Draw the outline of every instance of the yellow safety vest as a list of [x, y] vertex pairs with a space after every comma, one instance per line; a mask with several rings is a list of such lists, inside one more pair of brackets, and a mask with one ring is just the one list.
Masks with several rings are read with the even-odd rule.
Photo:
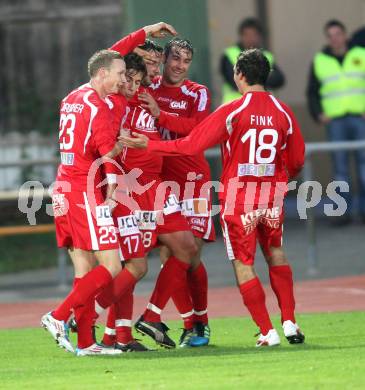
[[[224, 82], [222, 90], [222, 103], [227, 103], [241, 97], [241, 94], [228, 83]], [[236, 45], [226, 48], [224, 53], [232, 64], [232, 68], [236, 62], [238, 57], [242, 50]], [[272, 53], [266, 50], [263, 50], [264, 55], [265, 55], [269, 62], [272, 69], [274, 62], [274, 58]]]
[[327, 116], [331, 118], [341, 117], [347, 114], [365, 114], [365, 48], [359, 47], [354, 47], [347, 52], [343, 60], [342, 64], [334, 57], [322, 52], [316, 54], [314, 58], [314, 73], [321, 85], [319, 90], [323, 112]]

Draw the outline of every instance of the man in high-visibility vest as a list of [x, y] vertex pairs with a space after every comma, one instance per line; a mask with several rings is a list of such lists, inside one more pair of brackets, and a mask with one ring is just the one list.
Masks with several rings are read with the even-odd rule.
[[[245, 49], [258, 48], [262, 48], [262, 28], [259, 22], [254, 18], [247, 18], [242, 21], [238, 27], [238, 44], [226, 48], [221, 58], [220, 69], [224, 82], [222, 89], [222, 103], [226, 103], [241, 97], [234, 82], [233, 73], [233, 67], [237, 60], [238, 55]], [[262, 49], [271, 66], [271, 72], [265, 86], [266, 87], [271, 90], [277, 89], [283, 86], [285, 81], [284, 75], [275, 62], [273, 54], [270, 51]]]
[[[315, 55], [311, 67], [307, 91], [308, 104], [311, 115], [318, 122], [326, 126], [329, 140], [336, 141], [365, 140], [365, 48], [358, 46], [348, 46], [346, 29], [343, 23], [337, 20], [331, 20], [325, 25], [324, 30], [328, 45], [320, 52]], [[342, 225], [351, 222], [350, 212], [352, 204], [349, 165], [349, 152], [343, 151], [333, 152], [335, 175], [334, 179], [347, 182], [350, 186], [350, 192], [341, 193], [347, 202], [347, 212], [335, 223]], [[359, 207], [362, 220], [365, 224], [365, 150], [360, 150], [355, 152], [359, 186]]]

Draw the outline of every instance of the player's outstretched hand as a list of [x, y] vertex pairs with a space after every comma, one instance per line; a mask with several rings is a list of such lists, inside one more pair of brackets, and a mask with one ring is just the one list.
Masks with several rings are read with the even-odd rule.
[[137, 54], [142, 57], [145, 63], [149, 65], [154, 65], [155, 63], [155, 62], [148, 51], [142, 49], [138, 47], [137, 47], [132, 51], [136, 54]]
[[134, 132], [132, 133], [133, 137], [128, 136], [124, 135], [120, 135], [118, 138], [119, 143], [123, 146], [125, 146], [131, 148], [143, 149], [147, 148], [149, 139], [148, 137], [142, 134], [136, 133]]
[[160, 115], [160, 109], [156, 100], [148, 93], [143, 92], [145, 93], [141, 93], [138, 95], [138, 99], [143, 102], [141, 105], [142, 107], [147, 109], [151, 114], [153, 116], [157, 119]]
[[158, 38], [162, 38], [167, 36], [170, 35], [175, 36], [178, 34], [177, 33], [173, 26], [164, 22], [161, 22], [143, 27], [144, 30], [148, 38], [149, 37]]

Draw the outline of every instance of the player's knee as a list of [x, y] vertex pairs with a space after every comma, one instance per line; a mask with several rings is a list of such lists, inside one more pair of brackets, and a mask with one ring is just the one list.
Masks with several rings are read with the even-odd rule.
[[135, 275], [138, 280], [142, 279], [147, 273], [148, 272], [148, 268], [147, 263], [142, 263], [144, 264], [139, 264], [136, 268], [136, 275]]
[[110, 262], [106, 262], [103, 264], [105, 268], [109, 269], [108, 270], [111, 274], [113, 278], [117, 276], [118, 274], [122, 269], [122, 267], [120, 261], [108, 261]]
[[140, 259], [134, 259], [130, 261], [129, 260], [126, 264], [126, 269], [127, 267], [128, 271], [132, 273], [134, 277], [138, 280], [142, 279], [146, 274], [148, 272], [148, 268], [147, 261]]
[[120, 261], [116, 262], [118, 263], [113, 263], [112, 266], [112, 273], [114, 276], [114, 277], [118, 275], [121, 271], [122, 269]]
[[183, 246], [181, 249], [181, 253], [177, 257], [183, 261], [187, 262], [191, 264], [192, 264], [193, 260], [198, 254], [198, 247], [194, 240], [194, 239], [190, 240], [185, 241]]
[[270, 266], [288, 265], [289, 264], [285, 254], [282, 248], [283, 247], [270, 247], [269, 253], [270, 252], [269, 256], [265, 256], [268, 264]]

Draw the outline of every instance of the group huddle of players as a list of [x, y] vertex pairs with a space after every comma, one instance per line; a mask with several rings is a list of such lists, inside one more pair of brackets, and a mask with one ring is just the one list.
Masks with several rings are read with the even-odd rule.
[[[298, 173], [304, 161], [304, 145], [298, 124], [290, 109], [263, 88], [271, 67], [259, 50], [249, 50], [240, 54], [234, 69], [235, 81], [243, 97], [221, 107], [210, 115], [210, 93], [206, 86], [186, 79], [195, 52], [189, 40], [173, 38], [163, 48], [147, 38], [178, 34], [172, 26], [162, 22], [141, 29], [120, 40], [109, 49], [97, 52], [89, 59], [88, 68], [90, 82], [71, 92], [61, 101], [59, 138], [61, 159], [52, 200], [54, 210], [58, 247], [67, 247], [75, 269], [74, 288], [58, 307], [42, 317], [41, 323], [61, 347], [80, 356], [106, 354], [110, 355], [149, 350], [132, 336], [133, 292], [136, 284], [147, 273], [147, 256], [150, 250], [159, 245], [162, 265], [154, 289], [144, 312], [134, 325], [136, 331], [151, 337], [161, 346], [174, 349], [177, 344], [168, 336], [168, 328], [161, 320], [161, 313], [171, 297], [184, 322], [184, 328], [179, 341], [179, 347], [198, 347], [208, 345], [210, 337], [207, 306], [208, 278], [201, 256], [203, 243], [216, 240], [211, 214], [211, 180], [209, 166], [204, 156], [204, 150], [221, 143], [223, 167], [220, 195], [222, 228], [228, 256], [232, 262], [243, 301], [261, 331], [256, 346], [271, 346], [280, 344], [279, 335], [273, 327], [265, 305], [265, 294], [253, 267], [256, 245], [258, 240], [269, 266], [270, 280], [281, 310], [284, 335], [292, 343], [303, 343], [304, 337], [295, 320], [292, 272], [281, 246], [283, 216], [282, 203], [288, 178]], [[95, 341], [94, 325], [101, 313], [109, 308], [103, 341]], [[70, 328], [77, 333], [77, 349], [72, 345], [69, 336]]]

